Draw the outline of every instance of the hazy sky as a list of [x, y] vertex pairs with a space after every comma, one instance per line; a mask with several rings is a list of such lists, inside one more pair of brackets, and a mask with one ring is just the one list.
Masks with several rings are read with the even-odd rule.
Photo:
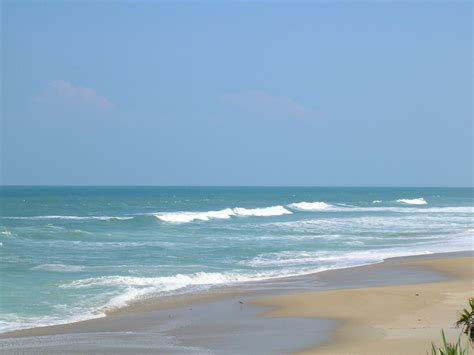
[[399, 185], [472, 186], [473, 171], [472, 80], [472, 2], [384, 2], [345, 3], [207, 2], [180, 3], [162, 2], [50, 2], [2, 1], [2, 73], [1, 180], [2, 184], [245, 185]]

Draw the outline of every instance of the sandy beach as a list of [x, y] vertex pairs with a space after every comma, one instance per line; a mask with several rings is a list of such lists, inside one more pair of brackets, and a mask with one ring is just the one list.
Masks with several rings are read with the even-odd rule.
[[460, 331], [454, 327], [458, 312], [467, 305], [468, 298], [474, 296], [474, 266], [472, 257], [406, 261], [403, 266], [426, 268], [450, 276], [448, 281], [440, 282], [365, 288], [288, 295], [260, 300], [257, 304], [276, 307], [264, 315], [268, 317], [315, 317], [336, 319], [341, 322], [328, 344], [312, 348], [301, 353], [308, 354], [420, 354], [428, 350], [432, 341], [439, 342], [441, 329], [443, 328], [449, 340], [456, 341]]
[[474, 260], [471, 252], [388, 259], [383, 263], [339, 270], [333, 270], [305, 276], [217, 289], [205, 294], [151, 300], [114, 312], [103, 318], [63, 325], [43, 327], [0, 334], [0, 352], [5, 353], [131, 353], [219, 353], [236, 354], [240, 353], [369, 354], [419, 354], [429, 350], [432, 341], [439, 341], [441, 328], [445, 331], [449, 339], [454, 340], [460, 332], [454, 326], [458, 311], [467, 305], [468, 298], [474, 295]]
[[472, 314], [464, 311], [474, 300], [474, 135], [472, 115], [473, 1], [136, 1], [0, 0], [0, 354], [101, 354], [105, 355], [178, 354], [256, 355], [304, 354], [427, 355], [462, 344], [474, 355], [474, 339], [470, 344]]

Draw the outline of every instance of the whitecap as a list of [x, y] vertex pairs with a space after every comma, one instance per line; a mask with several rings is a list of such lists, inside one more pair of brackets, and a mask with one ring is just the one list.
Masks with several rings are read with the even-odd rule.
[[232, 209], [228, 208], [226, 209], [217, 211], [197, 212], [178, 212], [155, 214], [155, 217], [162, 221], [176, 223], [187, 223], [198, 220], [201, 221], [207, 221], [211, 219], [227, 219], [235, 214]]
[[199, 287], [206, 288], [215, 285], [221, 285], [267, 278], [267, 275], [258, 276], [260, 274], [250, 275], [246, 275], [235, 273], [216, 273], [198, 272], [190, 275], [181, 274], [165, 277], [152, 277], [114, 276], [106, 276], [76, 280], [72, 282], [59, 286], [64, 288], [112, 287], [122, 289], [122, 292], [110, 300], [102, 309], [107, 310], [118, 308], [128, 305], [131, 301], [166, 292], [175, 291], [190, 287]]
[[271, 206], [273, 207], [257, 208], [251, 209], [238, 207], [234, 208], [228, 208], [216, 211], [194, 212], [173, 212], [154, 214], [155, 217], [162, 221], [176, 223], [187, 223], [195, 221], [208, 221], [212, 219], [228, 219], [234, 216], [257, 216], [261, 217], [272, 216], [276, 216], [293, 213], [282, 206]]
[[427, 203], [427, 201], [423, 198], [416, 198], [412, 199], [398, 199], [397, 202], [413, 205], [426, 205]]
[[332, 207], [334, 207], [333, 206], [324, 202], [301, 202], [297, 203], [293, 203], [288, 205], [288, 207], [299, 210], [308, 211], [313, 211], [326, 210]]
[[272, 216], [277, 216], [289, 214], [293, 213], [280, 205], [277, 206], [275, 206], [263, 208], [253, 208], [255, 209], [240, 208], [238, 207], [233, 209], [233, 211], [236, 215], [241, 216], [257, 216], [261, 217]]

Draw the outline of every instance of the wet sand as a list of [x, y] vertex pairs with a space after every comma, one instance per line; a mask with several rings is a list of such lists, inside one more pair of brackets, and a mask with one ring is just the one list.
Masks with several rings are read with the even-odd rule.
[[439, 343], [441, 338], [440, 333], [443, 328], [449, 340], [456, 341], [460, 333], [460, 329], [454, 327], [458, 312], [463, 308], [468, 306], [468, 299], [474, 296], [474, 258], [470, 257], [422, 259], [403, 262], [404, 267], [420, 267], [440, 273], [449, 277], [446, 281], [405, 285], [349, 289], [286, 295], [258, 300], [256, 304], [274, 307], [272, 311], [266, 313], [265, 317], [312, 317], [338, 320], [339, 324], [332, 339], [326, 344], [313, 347], [300, 353], [309, 354], [423, 354], [430, 350], [431, 342]]
[[391, 259], [379, 264], [329, 271], [303, 276], [223, 287], [197, 294], [155, 298], [111, 313], [107, 317], [69, 324], [37, 328], [0, 334], [0, 353], [93, 353], [97, 354], [128, 353], [142, 354], [155, 353], [208, 353], [231, 354], [253, 353], [266, 354], [303, 352], [327, 354], [390, 353], [425, 353], [430, 347], [431, 341], [437, 341], [442, 327], [451, 338], [460, 332], [452, 327], [459, 310], [466, 306], [468, 297], [473, 295], [473, 252], [466, 252]]

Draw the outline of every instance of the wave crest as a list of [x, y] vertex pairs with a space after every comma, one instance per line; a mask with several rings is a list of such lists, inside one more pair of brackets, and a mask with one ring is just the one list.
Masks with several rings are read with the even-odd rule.
[[166, 222], [179, 223], [188, 223], [197, 220], [203, 221], [207, 221], [211, 219], [228, 219], [235, 214], [232, 209], [228, 208], [223, 210], [218, 211], [196, 212], [177, 212], [169, 213], [155, 214], [155, 217], [162, 221]]
[[415, 198], [413, 199], [398, 199], [397, 202], [406, 204], [415, 205], [426, 205], [427, 203], [427, 201], [423, 198]]
[[293, 203], [288, 205], [288, 207], [298, 210], [307, 211], [313, 211], [326, 210], [332, 207], [333, 206], [324, 202], [300, 202], [298, 203]]
[[59, 286], [63, 288], [111, 287], [120, 288], [122, 292], [110, 300], [107, 304], [103, 306], [102, 310], [107, 310], [124, 307], [134, 300], [141, 299], [157, 294], [165, 292], [176, 291], [190, 287], [198, 287], [207, 288], [216, 285], [232, 284], [233, 283], [250, 281], [270, 277], [272, 275], [262, 275], [258, 274], [252, 275], [248, 275], [233, 273], [216, 273], [198, 272], [190, 275], [178, 274], [173, 276], [161, 277], [142, 277], [120, 276], [105, 276], [78, 280]]
[[245, 208], [234, 208], [233, 210], [237, 216], [257, 216], [261, 217], [270, 216], [277, 216], [281, 215], [292, 214], [293, 213], [280, 205], [276, 206], [262, 208], [249, 209]]
[[293, 214], [282, 206], [273, 206], [271, 207], [250, 209], [237, 207], [233, 209], [229, 208], [217, 211], [195, 212], [176, 212], [155, 214], [155, 217], [164, 222], [181, 223], [188, 223], [194, 221], [208, 221], [211, 219], [228, 219], [233, 216], [256, 216], [260, 217], [273, 216], [277, 216], [287, 214]]

